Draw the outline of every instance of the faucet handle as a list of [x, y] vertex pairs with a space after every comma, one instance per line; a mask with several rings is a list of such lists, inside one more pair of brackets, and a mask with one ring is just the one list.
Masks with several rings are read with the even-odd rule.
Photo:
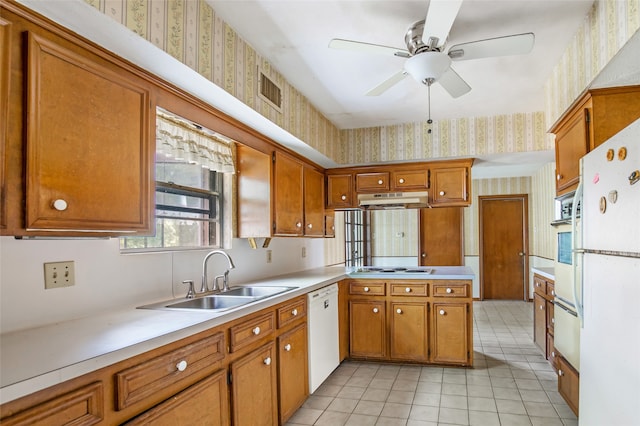
[[194, 284], [193, 280], [186, 280], [182, 281], [183, 284], [187, 284], [189, 286], [188, 291], [186, 297], [188, 299], [194, 298], [195, 296]]

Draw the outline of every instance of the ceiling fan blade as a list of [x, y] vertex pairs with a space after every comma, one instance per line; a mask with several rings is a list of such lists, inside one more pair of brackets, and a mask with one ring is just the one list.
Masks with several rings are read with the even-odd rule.
[[406, 75], [406, 71], [400, 71], [389, 78], [378, 85], [365, 94], [367, 96], [376, 96], [380, 95], [390, 88], [404, 79]]
[[407, 58], [411, 56], [407, 50], [386, 46], [362, 42], [340, 39], [332, 39], [329, 44], [329, 47], [335, 49], [347, 50], [372, 53], [377, 54], [386, 54]]
[[423, 42], [430, 47], [429, 37], [437, 38], [437, 43], [432, 47], [441, 47], [446, 41], [454, 21], [462, 4], [462, 0], [430, 0], [424, 26], [424, 31], [422, 37]]
[[492, 57], [525, 54], [530, 52], [534, 46], [535, 36], [533, 33], [520, 34], [500, 37], [459, 44], [453, 46], [449, 49], [448, 54], [452, 60], [465, 60]]
[[469, 92], [471, 88], [450, 66], [447, 71], [436, 81], [442, 85], [442, 86], [453, 98], [457, 98]]

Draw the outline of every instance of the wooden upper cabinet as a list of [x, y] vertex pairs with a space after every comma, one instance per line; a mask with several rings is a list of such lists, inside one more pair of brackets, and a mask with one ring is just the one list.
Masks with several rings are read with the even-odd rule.
[[419, 261], [421, 266], [459, 266], [464, 264], [463, 235], [463, 214], [462, 207], [444, 207], [442, 208], [426, 208], [420, 209], [419, 218], [419, 233], [420, 257]]
[[304, 213], [303, 206], [303, 164], [298, 160], [285, 154], [279, 152], [275, 152], [273, 188], [274, 212], [274, 219], [273, 234], [277, 236], [303, 236]]
[[[0, 18], [0, 123], [8, 123], [8, 109], [11, 66], [11, 40], [10, 23]], [[8, 126], [2, 125], [0, 128], [0, 229], [6, 228], [6, 205], [4, 195], [6, 190], [5, 185], [5, 148]]]
[[26, 162], [26, 230], [88, 230], [125, 232], [129, 231], [150, 232], [153, 227], [153, 167], [154, 143], [150, 136], [155, 116], [151, 109], [149, 88], [126, 73], [117, 73], [95, 61], [90, 54], [82, 55], [42, 36], [28, 33], [27, 93]]
[[556, 130], [555, 150], [556, 164], [556, 190], [558, 195], [567, 192], [576, 188], [579, 180], [579, 159], [585, 155], [589, 151], [590, 139], [589, 132], [590, 110], [590, 101], [583, 104], [572, 113], [567, 118]]
[[372, 172], [370, 173], [360, 173], [356, 174], [356, 190], [358, 193], [365, 192], [384, 192], [390, 190], [389, 177], [389, 172]]
[[410, 190], [427, 190], [429, 183], [429, 173], [427, 167], [419, 170], [405, 170], [393, 171], [391, 174], [391, 189], [399, 191]]
[[321, 237], [325, 235], [324, 193], [324, 174], [316, 170], [306, 166], [304, 169], [304, 236]]
[[357, 206], [355, 198], [353, 179], [354, 180], [353, 174], [349, 173], [345, 173], [343, 174], [333, 174], [327, 175], [327, 200], [326, 207], [329, 209], [336, 209], [353, 208]]
[[272, 228], [271, 188], [272, 156], [247, 146], [238, 144], [236, 153], [238, 166], [237, 175], [237, 202], [238, 236], [240, 238], [271, 237]]
[[325, 211], [325, 216], [324, 214], [325, 222], [324, 226], [325, 230], [325, 237], [331, 238], [335, 237], [335, 212], [331, 211]]
[[461, 166], [452, 166], [450, 167], [439, 167], [431, 169], [431, 187], [429, 194], [430, 202], [434, 205], [444, 204], [449, 205], [470, 205], [470, 190], [469, 167]]

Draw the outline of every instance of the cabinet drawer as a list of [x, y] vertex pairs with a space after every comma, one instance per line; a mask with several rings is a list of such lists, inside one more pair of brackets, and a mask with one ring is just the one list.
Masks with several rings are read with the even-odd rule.
[[369, 192], [388, 191], [390, 187], [389, 184], [389, 172], [378, 172], [376, 173], [361, 173], [356, 175], [356, 192]]
[[386, 294], [384, 282], [350, 282], [349, 293], [351, 295], [364, 295], [383, 296]]
[[539, 294], [543, 296], [546, 294], [546, 281], [542, 278], [536, 275], [534, 275], [534, 292]]
[[409, 189], [414, 190], [428, 190], [428, 171], [426, 168], [422, 170], [405, 171], [397, 172], [392, 172], [392, 188], [396, 190], [405, 190]]
[[549, 298], [553, 299], [555, 296], [555, 289], [554, 282], [552, 282], [546, 281], [546, 294], [548, 297]]
[[116, 373], [116, 400], [117, 410], [121, 410], [145, 399], [153, 399], [155, 394], [164, 389], [181, 381], [198, 372], [212, 367], [225, 356], [224, 334], [220, 332], [211, 336], [178, 348], [172, 351]]
[[390, 284], [390, 291], [392, 296], [428, 296], [427, 283], [411, 282], [395, 282]]
[[293, 302], [282, 307], [277, 309], [277, 323], [278, 329], [306, 315], [306, 301], [304, 297], [298, 299]]
[[432, 289], [433, 297], [460, 297], [464, 298], [469, 297], [469, 285], [464, 282], [456, 281], [452, 280], [447, 282], [441, 283], [432, 283]]
[[248, 320], [240, 324], [230, 328], [230, 340], [231, 352], [237, 351], [239, 349], [252, 343], [260, 340], [271, 333], [275, 330], [275, 315], [273, 311], [265, 314]]

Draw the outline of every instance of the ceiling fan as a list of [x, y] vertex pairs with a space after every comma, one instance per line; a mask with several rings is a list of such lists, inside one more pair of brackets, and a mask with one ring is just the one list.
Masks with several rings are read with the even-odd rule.
[[402, 80], [408, 73], [417, 81], [429, 87], [437, 81], [452, 97], [456, 98], [469, 92], [471, 88], [454, 70], [451, 66], [452, 61], [465, 60], [530, 53], [533, 47], [535, 38], [534, 33], [527, 33], [504, 36], [454, 45], [445, 53], [444, 48], [451, 28], [461, 6], [463, 0], [430, 0], [426, 19], [413, 24], [407, 31], [405, 35], [406, 50], [392, 47], [341, 39], [332, 39], [328, 46], [332, 48], [384, 54], [407, 58], [403, 69], [367, 92], [367, 96], [378, 96]]

